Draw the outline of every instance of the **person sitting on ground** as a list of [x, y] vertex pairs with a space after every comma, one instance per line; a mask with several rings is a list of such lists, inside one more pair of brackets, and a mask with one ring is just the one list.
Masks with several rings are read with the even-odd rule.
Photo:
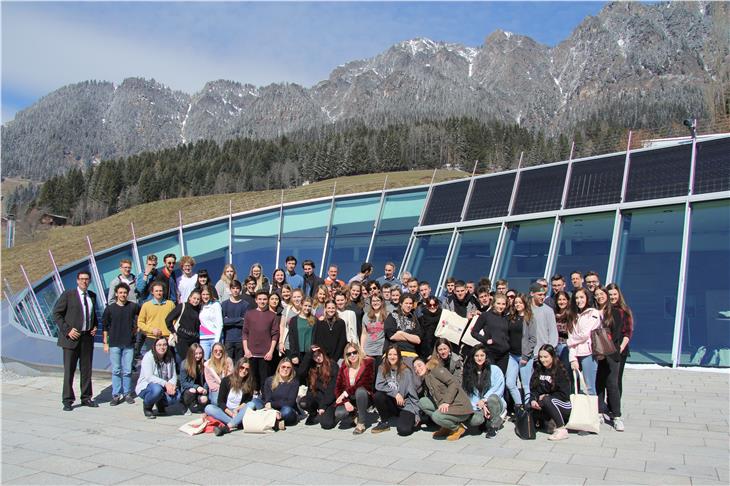
[[453, 376], [441, 364], [439, 359], [433, 358], [426, 364], [421, 358], [416, 358], [413, 363], [416, 374], [422, 378], [429, 394], [419, 400], [420, 407], [440, 429], [432, 434], [434, 438], [445, 438], [450, 441], [456, 441], [463, 435], [466, 430], [465, 424], [470, 420], [473, 410], [469, 397], [457, 383]]
[[474, 413], [468, 424], [473, 427], [480, 427], [484, 426], [487, 438], [494, 438], [504, 422], [503, 412], [506, 408], [506, 403], [503, 398], [505, 385], [504, 376], [500, 368], [490, 363], [483, 345], [479, 344], [473, 348], [465, 366], [463, 388], [470, 397]]
[[298, 415], [296, 411], [296, 403], [299, 386], [299, 381], [295, 376], [292, 363], [289, 358], [283, 357], [278, 365], [275, 374], [267, 378], [263, 387], [263, 396], [264, 408], [277, 410], [277, 422], [276, 426], [279, 431], [283, 431], [287, 425], [291, 426], [296, 424], [298, 420]]
[[255, 388], [255, 381], [247, 358], [240, 358], [236, 364], [235, 371], [221, 381], [216, 403], [205, 406], [205, 414], [225, 424], [214, 428], [215, 435], [220, 436], [242, 427], [242, 422], [246, 411], [263, 408], [261, 401], [253, 396]]
[[366, 413], [371, 401], [373, 390], [374, 375], [373, 360], [366, 356], [358, 344], [354, 342], [350, 342], [345, 346], [344, 359], [337, 376], [335, 393], [336, 397], [335, 423], [340, 422], [348, 416], [352, 416], [355, 427], [354, 435], [361, 435], [366, 430]]
[[370, 430], [374, 434], [390, 430], [389, 420], [394, 416], [398, 418], [397, 427], [397, 433], [401, 436], [411, 435], [417, 423], [420, 410], [414, 377], [410, 369], [404, 364], [400, 349], [392, 344], [385, 353], [385, 359], [378, 369], [373, 400], [381, 420]]
[[180, 370], [180, 387], [182, 394], [183, 403], [186, 409], [186, 416], [191, 412], [199, 413], [202, 412], [208, 403], [208, 396], [207, 384], [204, 377], [204, 352], [202, 346], [194, 342], [188, 349], [186, 359], [181, 363]]
[[153, 411], [153, 407], [157, 406], [157, 415], [165, 415], [167, 407], [179, 402], [179, 393], [177, 389], [178, 382], [174, 358], [168, 346], [167, 337], [157, 337], [154, 342], [152, 348], [143, 357], [140, 368], [140, 373], [135, 392], [143, 401], [143, 409], [145, 417], [152, 419], [157, 418]]
[[224, 345], [216, 342], [213, 346], [210, 359], [206, 361], [204, 369], [205, 380], [208, 388], [209, 399], [212, 404], [217, 403], [217, 397], [222, 379], [229, 375], [233, 372], [233, 361], [227, 354]]
[[571, 387], [567, 372], [558, 357], [552, 345], [546, 344], [539, 349], [538, 358], [532, 377], [530, 386], [532, 393], [531, 408], [535, 411], [536, 419], [544, 423], [546, 432], [551, 433], [549, 440], [557, 441], [568, 438], [568, 432], [565, 426], [569, 418], [572, 406], [570, 400]]
[[308, 413], [305, 425], [315, 425], [318, 421], [323, 429], [332, 429], [335, 425], [335, 387], [339, 368], [336, 363], [327, 356], [323, 349], [316, 345], [311, 345], [310, 350], [300, 370], [300, 381], [306, 380], [308, 387], [306, 395], [300, 398], [298, 402], [300, 409]]

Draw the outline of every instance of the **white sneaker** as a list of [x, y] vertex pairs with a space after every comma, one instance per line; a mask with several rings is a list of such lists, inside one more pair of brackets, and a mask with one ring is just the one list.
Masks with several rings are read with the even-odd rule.
[[613, 423], [614, 429], [618, 432], [622, 432], [625, 430], [623, 421], [622, 421], [621, 417], [616, 417], [613, 419]]

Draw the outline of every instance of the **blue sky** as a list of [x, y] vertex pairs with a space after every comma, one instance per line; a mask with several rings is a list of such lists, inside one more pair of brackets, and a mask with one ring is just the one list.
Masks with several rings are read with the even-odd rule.
[[546, 45], [554, 45], [565, 39], [587, 15], [597, 15], [605, 2], [393, 2], [314, 3], [292, 2], [264, 3], [126, 3], [116, 2], [94, 3], [20, 3], [3, 1], [1, 5], [2, 21], [2, 117], [3, 123], [47, 93], [68, 84], [91, 79], [120, 82], [127, 77], [137, 76], [155, 79], [173, 88], [192, 93], [201, 89], [206, 81], [222, 78], [259, 85], [287, 81], [309, 86], [327, 77], [333, 68], [348, 61], [370, 57], [401, 41], [421, 37], [478, 47], [493, 30], [500, 29], [526, 35]]

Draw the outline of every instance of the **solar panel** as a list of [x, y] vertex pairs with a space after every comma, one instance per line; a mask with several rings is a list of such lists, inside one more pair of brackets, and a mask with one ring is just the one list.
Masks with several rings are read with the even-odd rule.
[[502, 175], [480, 178], [475, 180], [465, 219], [470, 220], [484, 219], [508, 215], [509, 204], [514, 185], [515, 173], [510, 173]]
[[572, 163], [571, 176], [566, 203], [566, 208], [573, 208], [611, 204], [620, 202], [624, 168], [625, 164], [625, 154]]
[[434, 186], [431, 195], [427, 210], [424, 218], [423, 225], [429, 225], [455, 222], [460, 221], [463, 207], [470, 182], [470, 179], [462, 181]]
[[697, 151], [695, 165], [695, 179], [693, 191], [696, 194], [725, 191], [730, 191], [730, 138], [724, 138], [703, 142], [698, 142], [696, 146]]
[[523, 214], [554, 210], [560, 209], [567, 169], [567, 164], [560, 165], [525, 171], [521, 173], [513, 214]]
[[634, 201], [688, 195], [692, 144], [685, 144], [666, 148], [630, 154], [630, 163], [626, 197], [626, 201]]

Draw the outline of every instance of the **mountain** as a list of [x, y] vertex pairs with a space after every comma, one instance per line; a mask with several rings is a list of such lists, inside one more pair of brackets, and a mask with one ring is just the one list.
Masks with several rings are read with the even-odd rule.
[[326, 79], [309, 88], [286, 82], [261, 87], [224, 80], [211, 81], [193, 95], [173, 90], [153, 80], [130, 78], [118, 86], [107, 82], [90, 81], [68, 86], [50, 93], [2, 127], [3, 173], [40, 179], [95, 160], [119, 157], [204, 139], [220, 142], [237, 137], [269, 138], [357, 120], [369, 126], [462, 116], [513, 123], [550, 134], [568, 131], [588, 120], [599, 119], [626, 127], [658, 127], [691, 116], [710, 120], [727, 109], [730, 92], [730, 7], [725, 2], [676, 2], [656, 4], [624, 2], [607, 4], [596, 17], [587, 17], [566, 40], [551, 48], [524, 36], [499, 30], [490, 34], [479, 48], [418, 38], [398, 43], [373, 58], [353, 61], [335, 68]]

